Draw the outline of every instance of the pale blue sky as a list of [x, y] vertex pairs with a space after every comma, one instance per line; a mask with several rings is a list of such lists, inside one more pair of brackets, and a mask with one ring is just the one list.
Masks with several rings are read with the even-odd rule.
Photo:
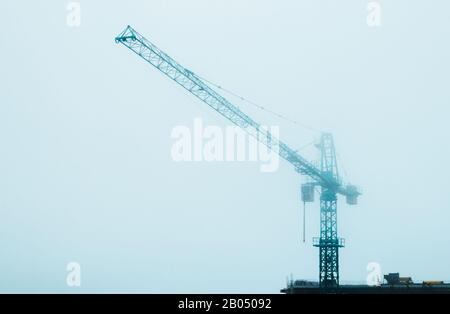
[[[261, 173], [256, 163], [174, 163], [170, 156], [172, 127], [192, 124], [195, 117], [202, 117], [205, 122], [225, 127], [228, 122], [124, 48], [115, 44], [113, 39], [128, 23], [182, 64], [224, 86], [289, 117], [334, 134], [339, 155], [349, 179], [363, 188], [364, 194], [356, 208], [339, 203], [339, 234], [347, 239], [347, 247], [341, 251], [341, 281], [365, 281], [368, 262], [379, 262], [384, 272], [399, 272], [418, 280], [431, 279], [450, 280], [449, 223], [450, 217], [448, 125], [450, 91], [448, 87], [450, 69], [448, 36], [450, 28], [449, 1], [402, 0], [382, 1], [382, 27], [373, 29], [366, 25], [366, 4], [370, 1], [224, 0], [81, 1], [82, 21], [79, 29], [66, 26], [66, 1], [39, 1], [9, 0], [1, 2], [0, 115], [0, 292], [276, 292], [285, 285], [285, 277], [316, 279], [318, 275], [318, 251], [311, 245], [311, 238], [318, 235], [318, 203], [308, 207], [307, 244], [301, 244], [299, 190], [300, 178], [288, 163], [282, 161], [278, 173]], [[280, 136], [296, 148], [311, 142], [318, 134], [285, 123], [242, 104], [242, 109], [263, 123], [280, 125]], [[78, 261], [82, 268], [82, 287], [73, 289], [66, 286], [66, 263]]]

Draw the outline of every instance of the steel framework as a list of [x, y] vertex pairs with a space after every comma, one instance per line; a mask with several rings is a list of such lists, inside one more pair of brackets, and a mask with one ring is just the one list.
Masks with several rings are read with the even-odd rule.
[[[339, 282], [339, 248], [344, 247], [344, 239], [338, 238], [337, 227], [337, 197], [336, 192], [327, 188], [322, 186], [321, 188], [320, 207], [320, 237], [314, 245], [319, 247], [319, 281], [324, 288], [334, 288], [338, 286]], [[321, 138], [321, 142], [318, 146], [321, 152], [321, 172], [325, 175], [339, 181], [339, 176], [336, 156], [332, 134], [324, 133]]]
[[325, 288], [334, 287], [339, 284], [339, 273], [338, 248], [343, 246], [343, 240], [337, 237], [337, 215], [336, 206], [338, 193], [350, 199], [355, 199], [361, 193], [352, 185], [343, 185], [339, 178], [333, 141], [331, 134], [323, 133], [319, 147], [321, 151], [321, 168], [316, 167], [283, 142], [274, 136], [267, 130], [214, 90], [196, 74], [182, 66], [135, 30], [131, 26], [127, 26], [125, 30], [115, 38], [116, 43], [122, 44], [138, 55], [185, 89], [208, 105], [217, 112], [271, 149], [276, 151], [280, 156], [293, 165], [296, 171], [311, 178], [312, 184], [321, 188], [320, 238], [314, 240], [314, 245], [320, 247], [320, 284]]

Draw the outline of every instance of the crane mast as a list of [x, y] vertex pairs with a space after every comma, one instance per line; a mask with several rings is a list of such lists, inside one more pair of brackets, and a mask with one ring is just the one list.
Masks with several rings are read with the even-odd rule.
[[192, 94], [201, 100], [228, 120], [265, 145], [276, 152], [284, 159], [293, 165], [296, 171], [301, 174], [309, 177], [311, 181], [308, 185], [311, 194], [316, 186], [321, 187], [321, 225], [320, 238], [313, 238], [314, 245], [319, 247], [320, 264], [319, 280], [322, 287], [336, 287], [339, 283], [338, 249], [344, 245], [344, 240], [337, 237], [337, 193], [346, 196], [348, 204], [355, 204], [359, 193], [356, 187], [352, 185], [343, 185], [338, 175], [333, 140], [331, 134], [327, 133], [322, 134], [319, 146], [321, 153], [320, 169], [304, 158], [282, 141], [274, 136], [266, 129], [213, 89], [201, 78], [193, 72], [185, 68], [131, 27], [127, 26], [125, 30], [115, 38], [116, 42], [124, 45]]

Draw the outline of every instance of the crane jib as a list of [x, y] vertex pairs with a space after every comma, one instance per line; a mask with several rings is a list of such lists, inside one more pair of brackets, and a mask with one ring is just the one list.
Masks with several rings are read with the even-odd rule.
[[316, 184], [334, 191], [336, 193], [347, 195], [348, 191], [341, 184], [337, 178], [328, 177], [322, 173], [322, 171], [304, 158], [286, 144], [272, 135], [269, 131], [260, 125], [221, 95], [214, 90], [205, 82], [193, 72], [185, 68], [136, 31], [130, 26], [128, 26], [121, 34], [116, 37], [116, 43], [120, 43], [128, 48], [194, 95], [230, 121], [267, 146], [271, 147], [276, 147], [280, 156], [294, 166], [296, 171], [311, 178]]

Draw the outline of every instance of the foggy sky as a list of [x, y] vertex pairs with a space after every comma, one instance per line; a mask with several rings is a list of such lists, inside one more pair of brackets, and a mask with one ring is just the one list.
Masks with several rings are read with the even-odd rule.
[[[285, 284], [286, 277], [318, 279], [318, 250], [312, 247], [311, 239], [319, 234], [319, 203], [307, 207], [307, 244], [301, 243], [301, 206], [298, 193], [302, 179], [287, 162], [281, 160], [279, 172], [261, 173], [255, 162], [208, 162], [176, 163], [171, 160], [172, 130], [177, 125], [192, 127], [195, 118], [202, 118], [204, 123], [225, 127], [230, 123], [126, 49], [114, 43], [114, 38], [129, 24], [186, 67], [207, 78], [281, 114], [334, 135], [342, 174], [364, 190], [358, 206], [347, 206], [342, 196], [338, 205], [339, 235], [346, 238], [347, 247], [340, 251], [341, 282], [365, 282], [368, 262], [378, 262], [384, 273], [399, 272], [416, 280], [450, 280], [448, 223], [450, 219], [448, 185], [450, 150], [448, 146], [450, 47], [447, 39], [450, 25], [448, 1], [382, 1], [382, 27], [367, 27], [366, 1], [222, 0], [81, 1], [81, 26], [76, 28], [66, 26], [66, 1], [1, 1], [0, 118], [0, 292], [278, 292]], [[262, 123], [280, 126], [280, 136], [296, 150], [319, 137], [318, 132], [296, 126], [239, 102], [240, 108]], [[66, 264], [80, 262], [82, 274], [81, 288], [66, 287]], [[303, 151], [308, 159], [318, 158], [311, 146]]]

